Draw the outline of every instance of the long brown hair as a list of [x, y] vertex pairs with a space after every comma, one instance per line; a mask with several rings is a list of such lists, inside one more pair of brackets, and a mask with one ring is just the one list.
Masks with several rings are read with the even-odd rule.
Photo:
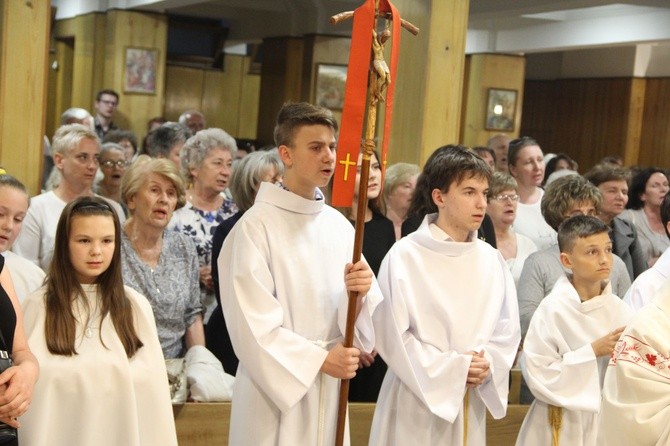
[[[55, 355], [71, 356], [77, 353], [75, 347], [77, 319], [73, 311], [73, 305], [79, 297], [89, 306], [83, 289], [76, 276], [75, 270], [70, 259], [69, 238], [73, 217], [100, 216], [107, 216], [113, 219], [115, 228], [115, 245], [112, 259], [108, 269], [96, 278], [101, 309], [100, 328], [105, 317], [110, 314], [116, 331], [130, 359], [143, 345], [136, 332], [133, 321], [134, 317], [131, 303], [125, 294], [121, 271], [120, 247], [121, 243], [121, 228], [117, 215], [104, 199], [96, 197], [80, 197], [71, 202], [64, 208], [57, 226], [53, 258], [50, 264], [46, 281], [46, 311], [45, 334], [48, 350]], [[88, 307], [88, 318], [94, 317]], [[100, 329], [100, 341], [104, 344]], [[88, 321], [78, 321], [83, 324]]]

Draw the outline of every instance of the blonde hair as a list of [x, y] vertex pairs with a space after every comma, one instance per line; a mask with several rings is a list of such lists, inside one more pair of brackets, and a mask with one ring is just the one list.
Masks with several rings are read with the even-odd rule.
[[51, 147], [51, 153], [52, 157], [55, 153], [66, 154], [78, 146], [83, 139], [89, 139], [95, 141], [99, 147], [101, 145], [100, 140], [95, 132], [87, 126], [80, 124], [70, 124], [59, 127], [54, 135]]
[[167, 159], [161, 158], [152, 158], [146, 155], [140, 155], [124, 174], [122, 179], [121, 190], [122, 201], [127, 205], [129, 200], [136, 194], [146, 182], [149, 174], [153, 173], [161, 175], [171, 181], [177, 190], [177, 203], [175, 209], [179, 209], [186, 204], [186, 195], [184, 182], [173, 162]]

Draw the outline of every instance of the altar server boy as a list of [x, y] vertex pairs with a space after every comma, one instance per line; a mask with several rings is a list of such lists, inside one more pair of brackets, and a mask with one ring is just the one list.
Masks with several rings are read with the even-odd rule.
[[610, 356], [619, 337], [632, 315], [631, 308], [612, 292], [608, 279], [612, 266], [612, 246], [608, 226], [596, 218], [588, 216], [576, 216], [565, 221], [559, 226], [558, 237], [561, 263], [572, 273], [558, 279], [550, 294], [541, 302], [531, 320], [520, 361], [523, 375], [535, 398], [525, 418], [516, 445], [595, 445], [597, 441], [603, 379]]
[[505, 416], [508, 396], [508, 377], [520, 340], [520, 327], [514, 282], [505, 261], [498, 251], [477, 238], [477, 230], [485, 216], [490, 169], [484, 161], [468, 149], [461, 146], [444, 146], [431, 155], [417, 183], [415, 199], [429, 203], [434, 213], [427, 215], [418, 230], [397, 242], [391, 249], [382, 263], [379, 275], [379, 283], [385, 298], [373, 316], [378, 350], [389, 367], [382, 386], [373, 421], [370, 444], [387, 446], [416, 444], [421, 445], [485, 445], [486, 409], [497, 419]]
[[339, 380], [354, 378], [359, 362], [360, 349], [343, 347], [342, 340], [346, 318], [347, 290], [359, 293], [356, 344], [369, 353], [375, 344], [371, 316], [381, 297], [369, 266], [363, 261], [350, 265], [353, 249], [354, 229], [341, 213], [326, 205], [321, 188], [327, 186], [334, 172], [337, 123], [328, 110], [305, 103], [285, 104], [278, 114], [275, 136], [279, 154], [286, 168], [282, 184], [262, 183], [253, 205], [236, 224], [225, 241], [218, 260], [222, 308], [235, 352], [240, 361], [233, 394], [229, 444], [236, 446], [334, 445], [337, 417]]

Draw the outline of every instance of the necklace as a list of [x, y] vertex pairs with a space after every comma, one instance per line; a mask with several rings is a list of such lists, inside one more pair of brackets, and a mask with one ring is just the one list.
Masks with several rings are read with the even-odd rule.
[[98, 301], [96, 297], [96, 299], [95, 306], [93, 310], [90, 314], [88, 319], [86, 329], [85, 327], [84, 335], [88, 338], [92, 338], [93, 336], [93, 330], [94, 332], [93, 323], [95, 322], [97, 309], [98, 305]]

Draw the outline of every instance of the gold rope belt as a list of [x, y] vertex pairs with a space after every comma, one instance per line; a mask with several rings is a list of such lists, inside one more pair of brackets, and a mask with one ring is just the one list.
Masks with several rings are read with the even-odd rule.
[[469, 405], [469, 389], [466, 389], [466, 392], [464, 398], [464, 420], [463, 424], [464, 428], [463, 441], [463, 446], [467, 446], [468, 429]]
[[559, 446], [560, 441], [560, 432], [562, 424], [563, 409], [564, 408], [552, 405], [548, 405], [548, 422], [551, 427], [552, 431], [552, 446]]

